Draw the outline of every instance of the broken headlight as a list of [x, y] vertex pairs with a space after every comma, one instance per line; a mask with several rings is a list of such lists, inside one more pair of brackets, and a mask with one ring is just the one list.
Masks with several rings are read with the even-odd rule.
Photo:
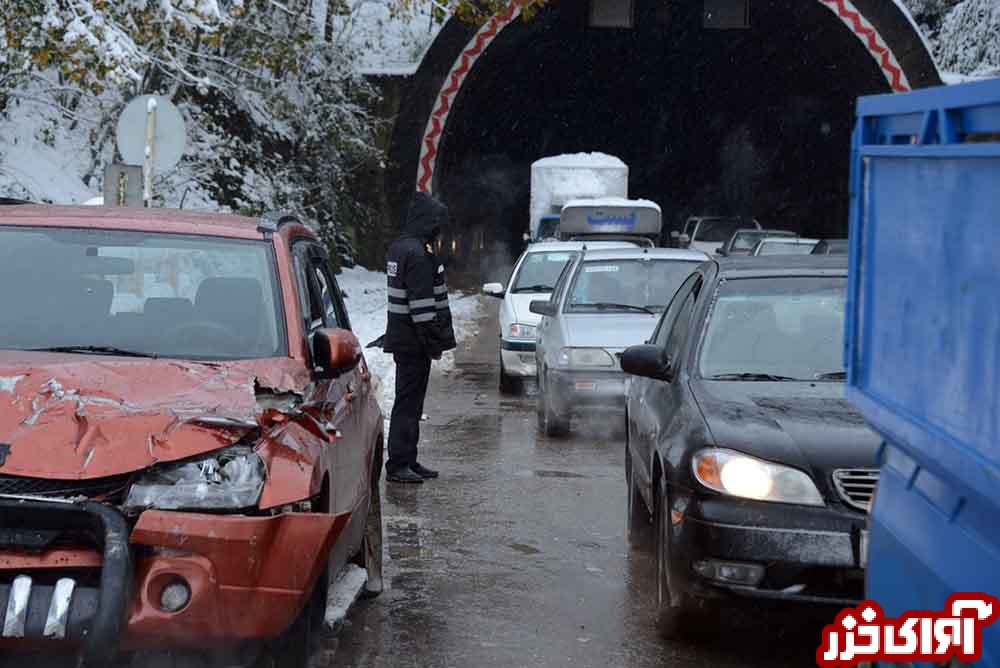
[[259, 500], [265, 479], [265, 467], [260, 457], [249, 446], [233, 446], [199, 459], [163, 465], [150, 469], [132, 485], [125, 503], [125, 509], [133, 511], [148, 509], [173, 510], [235, 510], [255, 506]]

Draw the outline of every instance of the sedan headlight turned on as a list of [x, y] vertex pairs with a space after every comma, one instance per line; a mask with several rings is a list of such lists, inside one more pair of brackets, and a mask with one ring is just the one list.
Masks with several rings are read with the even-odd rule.
[[809, 475], [797, 469], [772, 463], [730, 450], [711, 448], [696, 453], [692, 460], [693, 475], [702, 485], [722, 494], [754, 500], [814, 506], [825, 506], [823, 498]]
[[260, 457], [248, 446], [234, 446], [214, 453], [210, 456], [183, 462], [167, 464], [151, 469], [132, 485], [124, 506], [126, 511], [139, 511], [152, 508], [163, 510], [237, 510], [255, 506], [259, 501], [266, 475], [264, 465]]
[[558, 360], [561, 367], [575, 368], [602, 368], [607, 369], [616, 367], [615, 359], [606, 350], [599, 348], [563, 348], [560, 352]]

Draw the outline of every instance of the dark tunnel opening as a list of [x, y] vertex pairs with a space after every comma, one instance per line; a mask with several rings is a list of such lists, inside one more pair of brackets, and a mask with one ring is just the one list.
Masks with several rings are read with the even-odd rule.
[[860, 95], [890, 91], [886, 77], [857, 37], [820, 3], [813, 0], [753, 0], [750, 29], [718, 30], [703, 28], [701, 1], [636, 0], [635, 30], [588, 28], [588, 3], [564, 1], [552, 4], [532, 21], [511, 23], [495, 40], [470, 73], [452, 109], [437, 160], [436, 189], [452, 208], [453, 228], [465, 240], [445, 242], [470, 269], [481, 261], [484, 276], [499, 276], [523, 245], [522, 234], [528, 229], [530, 163], [554, 154], [598, 151], [618, 156], [630, 166], [630, 197], [653, 199], [663, 207], [665, 230], [679, 228], [688, 215], [711, 214], [754, 216], [766, 227], [786, 228], [817, 237], [846, 237], [848, 193], [848, 165], [855, 99]]

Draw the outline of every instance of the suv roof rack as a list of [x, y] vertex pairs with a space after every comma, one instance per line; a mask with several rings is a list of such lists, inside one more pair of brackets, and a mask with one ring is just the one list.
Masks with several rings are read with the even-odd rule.
[[290, 223], [299, 223], [301, 222], [295, 214], [289, 211], [274, 211], [270, 212], [266, 212], [262, 215], [257, 230], [263, 233], [275, 233], [282, 225]]

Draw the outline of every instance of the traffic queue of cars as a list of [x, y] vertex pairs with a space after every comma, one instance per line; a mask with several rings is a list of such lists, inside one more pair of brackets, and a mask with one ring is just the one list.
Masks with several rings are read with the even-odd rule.
[[[769, 599], [844, 606], [862, 600], [864, 588], [863, 536], [867, 509], [879, 476], [874, 460], [879, 440], [844, 398], [843, 342], [847, 263], [836, 243], [802, 239], [790, 232], [734, 227], [719, 257], [692, 249], [597, 248], [587, 241], [576, 247], [530, 247], [517, 265], [512, 285], [533, 288], [506, 293], [502, 339], [504, 374], [517, 366], [524, 377], [537, 372], [539, 429], [550, 438], [567, 434], [575, 418], [609, 415], [623, 426], [629, 536], [653, 534], [656, 553], [658, 622], [668, 637], [705, 625], [719, 608], [739, 600]], [[562, 253], [541, 281], [523, 279], [526, 266], [544, 267], [544, 253]], [[485, 285], [487, 294], [505, 296], [502, 284]], [[706, 219], [692, 222], [700, 230]]]

